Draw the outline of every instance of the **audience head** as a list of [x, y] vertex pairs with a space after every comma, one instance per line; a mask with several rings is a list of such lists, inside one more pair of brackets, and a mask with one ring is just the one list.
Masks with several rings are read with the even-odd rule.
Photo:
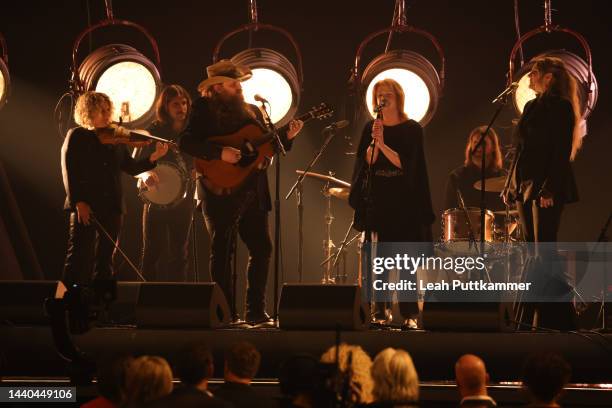
[[320, 363], [315, 357], [307, 354], [297, 354], [285, 360], [282, 364], [279, 371], [279, 376], [280, 389], [283, 397], [290, 400], [292, 406], [311, 407], [324, 407], [330, 405], [333, 401], [334, 394], [329, 389], [329, 384], [334, 374], [334, 366], [329, 364]]
[[339, 370], [345, 374], [349, 368], [349, 358], [350, 360], [350, 375], [352, 384], [355, 386], [359, 393], [358, 397], [360, 403], [368, 403], [372, 401], [372, 394], [373, 384], [370, 372], [372, 365], [372, 361], [370, 357], [360, 346], [341, 343], [339, 349], [338, 357], [336, 355], [336, 346], [331, 346], [321, 357], [321, 362], [326, 363], [335, 364], [337, 357]]
[[535, 354], [528, 357], [524, 365], [523, 384], [527, 389], [534, 401], [539, 403], [550, 404], [555, 402], [560, 396], [565, 385], [569, 382], [571, 374], [571, 369], [568, 363], [560, 356], [554, 353], [549, 352], [541, 354]]
[[129, 366], [126, 377], [126, 391], [125, 406], [132, 407], [137, 407], [165, 396], [171, 393], [173, 385], [172, 380], [173, 378], [171, 368], [165, 359], [155, 356], [143, 356], [135, 358]]
[[373, 395], [375, 401], [417, 401], [419, 392], [419, 382], [417, 373], [410, 355], [406, 351], [399, 349], [387, 348], [378, 353], [372, 364], [371, 373], [374, 384]]
[[135, 359], [128, 355], [115, 355], [108, 357], [102, 358], [98, 361], [97, 368], [97, 386], [99, 395], [103, 397], [117, 405], [121, 404], [124, 400], [126, 393], [126, 379], [129, 368]]
[[175, 362], [175, 370], [176, 374], [183, 384], [189, 386], [200, 386], [204, 381], [205, 385], [207, 381], [213, 374], [213, 368], [214, 368], [212, 355], [208, 347], [203, 344], [193, 344], [183, 348], [176, 357]]
[[467, 354], [459, 358], [455, 365], [455, 369], [456, 383], [462, 398], [470, 396], [487, 395], [487, 391], [486, 386], [489, 381], [489, 377], [484, 363], [477, 355]]
[[254, 378], [259, 368], [261, 357], [260, 353], [253, 344], [245, 341], [232, 344], [225, 354], [225, 368], [224, 366], [226, 380], [230, 377], [237, 379], [245, 380], [249, 382]]

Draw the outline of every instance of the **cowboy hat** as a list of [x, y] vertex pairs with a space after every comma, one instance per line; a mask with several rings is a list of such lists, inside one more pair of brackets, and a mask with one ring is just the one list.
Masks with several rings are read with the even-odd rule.
[[211, 65], [206, 68], [208, 78], [202, 81], [198, 86], [198, 91], [203, 92], [211, 86], [217, 84], [229, 81], [237, 80], [242, 82], [252, 78], [252, 71], [246, 66], [242, 65], [238, 65], [227, 59], [223, 59]]

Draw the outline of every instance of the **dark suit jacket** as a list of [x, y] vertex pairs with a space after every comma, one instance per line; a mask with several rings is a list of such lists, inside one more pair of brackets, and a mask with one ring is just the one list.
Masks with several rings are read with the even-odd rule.
[[212, 397], [195, 387], [189, 386], [183, 386], [177, 388], [169, 395], [146, 405], [146, 408], [167, 408], [171, 407], [182, 408], [232, 408], [233, 405], [225, 401], [213, 396]]
[[212, 391], [215, 396], [233, 404], [235, 408], [265, 408], [275, 406], [274, 402], [263, 397], [251, 386], [237, 383], [226, 382], [216, 389]]
[[512, 200], [520, 201], [524, 203], [535, 199], [544, 194], [551, 194], [557, 202], [569, 203], [578, 201], [578, 193], [570, 161], [575, 120], [571, 102], [556, 95], [542, 95], [526, 104], [522, 115], [517, 127], [518, 147], [517, 153], [507, 180], [505, 193]]
[[136, 175], [154, 168], [156, 164], [149, 162], [149, 155], [139, 160], [133, 160], [124, 144], [113, 145], [101, 144], [94, 131], [77, 126], [69, 131], [63, 143], [61, 157], [63, 180], [66, 193], [64, 209], [74, 211], [76, 203], [82, 201], [87, 203], [95, 213], [115, 213], [119, 214], [125, 212], [121, 182], [121, 170], [131, 175]]

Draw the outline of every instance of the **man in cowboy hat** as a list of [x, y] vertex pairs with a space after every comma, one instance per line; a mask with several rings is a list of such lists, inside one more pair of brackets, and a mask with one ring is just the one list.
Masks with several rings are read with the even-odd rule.
[[[201, 181], [198, 187], [203, 203], [203, 212], [207, 228], [211, 237], [211, 245], [210, 268], [213, 279], [219, 284], [230, 304], [232, 300], [230, 262], [233, 244], [232, 228], [239, 216], [238, 233], [249, 250], [248, 277], [248, 285], [246, 303], [246, 321], [253, 324], [266, 321], [270, 319], [265, 310], [265, 291], [272, 248], [268, 224], [268, 213], [271, 209], [271, 201], [266, 171], [262, 169], [246, 183], [239, 193], [231, 195], [220, 195], [210, 191]], [[241, 151], [232, 147], [215, 144], [207, 140], [210, 137], [231, 134], [252, 123], [263, 127], [264, 120], [261, 111], [254, 105], [247, 104], [244, 100], [241, 83], [253, 75], [248, 67], [237, 65], [229, 60], [222, 60], [206, 68], [208, 77], [197, 86], [201, 96], [194, 102], [189, 122], [180, 139], [180, 148], [193, 156], [207, 160], [219, 159], [229, 163], [237, 163], [241, 158]], [[290, 149], [294, 138], [300, 131], [303, 125], [302, 121], [291, 121], [287, 131], [280, 132], [281, 140], [286, 150]]]

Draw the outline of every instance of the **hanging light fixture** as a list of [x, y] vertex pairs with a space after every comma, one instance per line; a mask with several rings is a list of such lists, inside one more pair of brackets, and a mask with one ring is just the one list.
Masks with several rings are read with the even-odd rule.
[[[248, 48], [234, 55], [231, 59], [234, 63], [248, 66], [252, 71], [252, 78], [242, 83], [243, 92], [246, 102], [256, 104], [254, 97], [257, 94], [269, 101], [271, 109], [270, 115], [272, 122], [279, 126], [286, 124], [294, 115], [299, 105], [303, 80], [302, 61], [301, 53], [296, 42], [289, 32], [273, 25], [263, 24], [258, 21], [258, 16], [256, 0], [250, 0], [250, 22], [225, 35], [216, 45], [213, 55], [213, 62], [218, 62], [220, 50], [224, 42], [234, 35], [245, 31], [249, 32], [249, 44]], [[267, 30], [279, 33], [287, 38], [295, 50], [297, 59], [297, 69], [283, 54], [268, 48], [252, 48], [252, 35], [259, 30]]]
[[[78, 95], [86, 91], [93, 91], [105, 93], [109, 96], [115, 107], [111, 117], [115, 121], [122, 121], [124, 125], [132, 128], [146, 127], [154, 117], [154, 110], [155, 102], [162, 88], [159, 51], [156, 41], [141, 25], [128, 21], [115, 19], [108, 0], [106, 4], [107, 19], [89, 27], [78, 36], [73, 48], [73, 58], [71, 87], [74, 93]], [[123, 44], [113, 44], [102, 46], [88, 55], [79, 66], [77, 62], [77, 56], [80, 42], [89, 34], [95, 30], [104, 27], [117, 25], [135, 28], [144, 34], [151, 44], [155, 55], [155, 63], [133, 47]]]
[[[529, 86], [529, 79], [528, 75], [531, 70], [535, 60], [542, 57], [556, 57], [562, 60], [570, 73], [576, 81], [582, 117], [585, 120], [594, 108], [598, 97], [598, 85], [592, 69], [592, 57], [589, 45], [585, 38], [579, 33], [552, 23], [552, 11], [551, 0], [544, 0], [545, 16], [544, 23], [545, 24], [521, 36], [514, 45], [510, 56], [508, 76], [508, 85], [517, 80], [519, 85], [513, 97], [514, 106], [518, 114], [522, 113], [524, 105], [530, 100], [535, 98], [536, 94]], [[521, 59], [521, 66], [515, 74], [515, 61], [517, 52], [522, 51], [522, 44], [527, 40], [539, 34], [557, 32], [569, 34], [577, 39], [585, 52], [586, 60], [571, 52], [564, 50], [549, 50], [539, 54], [526, 63]]]
[[[435, 113], [444, 86], [445, 72], [445, 58], [441, 47], [435, 37], [426, 31], [408, 25], [406, 21], [405, 4], [403, 0], [396, 0], [394, 14], [391, 26], [370, 34], [359, 46], [355, 60], [351, 81], [352, 85], [357, 85], [357, 94], [369, 114], [374, 117], [374, 108], [372, 104], [372, 91], [375, 83], [384, 79], [393, 79], [399, 83], [405, 94], [404, 110], [409, 118], [418, 121], [424, 126], [430, 121]], [[407, 33], [409, 32], [423, 36], [433, 44], [437, 51], [441, 61], [441, 67], [439, 71], [422, 55], [414, 51], [402, 49], [390, 50], [391, 41], [394, 33]], [[361, 56], [367, 44], [375, 38], [384, 34], [388, 34], [387, 42], [384, 53], [379, 55], [372, 60], [360, 75]]]
[[10, 79], [8, 65], [8, 55], [7, 46], [3, 35], [0, 32], [0, 44], [1, 48], [0, 61], [0, 110], [7, 102], [10, 90]]

